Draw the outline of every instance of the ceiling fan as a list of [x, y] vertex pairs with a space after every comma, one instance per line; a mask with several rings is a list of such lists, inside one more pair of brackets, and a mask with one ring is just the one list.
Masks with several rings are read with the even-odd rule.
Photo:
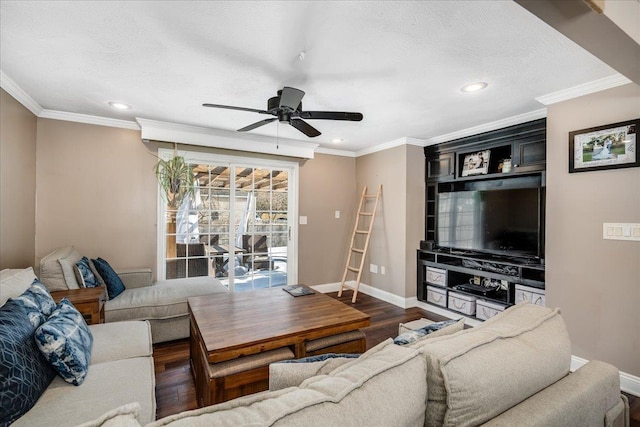
[[289, 124], [309, 137], [316, 137], [322, 133], [303, 120], [319, 119], [328, 120], [359, 121], [363, 119], [362, 113], [348, 112], [310, 111], [302, 111], [302, 105], [301, 101], [306, 92], [290, 87], [285, 87], [277, 92], [277, 96], [270, 98], [267, 103], [267, 110], [261, 110], [249, 108], [205, 103], [203, 107], [210, 107], [246, 111], [275, 116], [275, 117], [262, 120], [237, 130], [239, 132], [244, 132], [252, 130], [277, 120], [281, 122]]

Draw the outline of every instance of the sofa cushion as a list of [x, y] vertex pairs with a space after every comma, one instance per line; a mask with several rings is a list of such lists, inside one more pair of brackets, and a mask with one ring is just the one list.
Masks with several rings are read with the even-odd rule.
[[[56, 249], [45, 257], [40, 262], [40, 269], [39, 273], [40, 279], [45, 286], [51, 291], [74, 289], [79, 287], [75, 278], [73, 271], [73, 265], [81, 259], [81, 256], [73, 246], [69, 246]], [[66, 273], [63, 269], [63, 263], [65, 265]], [[63, 260], [62, 264], [59, 260]]]
[[136, 402], [124, 405], [107, 412], [96, 419], [82, 424], [75, 427], [141, 427], [137, 419], [140, 411], [140, 405]]
[[55, 302], [44, 285], [35, 279], [29, 288], [23, 292], [23, 294], [16, 298], [15, 301], [23, 306], [27, 310], [29, 319], [33, 327], [36, 328], [40, 326], [52, 313], [56, 306]]
[[20, 296], [33, 282], [37, 278], [32, 267], [29, 267], [24, 269], [5, 269], [0, 272], [0, 306], [4, 304], [9, 298], [14, 298]]
[[82, 257], [81, 260], [76, 263], [74, 267], [74, 272], [79, 285], [85, 288], [91, 288], [99, 286], [98, 280], [92, 270], [90, 264], [91, 261], [86, 257]]
[[558, 311], [532, 304], [519, 304], [504, 311], [478, 327], [453, 334], [424, 341], [421, 347], [427, 360], [428, 406], [426, 426], [478, 425], [494, 417], [557, 381], [568, 374], [571, 356], [571, 348], [567, 329]]
[[352, 362], [360, 356], [356, 354], [338, 354], [331, 353], [274, 363], [269, 365], [269, 390], [273, 391], [283, 389], [289, 387], [299, 386], [303, 381], [314, 376], [327, 374], [346, 363]]
[[115, 408], [137, 401], [141, 407], [138, 420], [143, 425], [155, 420], [155, 383], [153, 359], [149, 357], [138, 357], [93, 365], [83, 384], [77, 387], [67, 383], [58, 376], [54, 379], [33, 408], [11, 427], [34, 427], [73, 426], [90, 421]]
[[149, 322], [145, 321], [126, 321], [122, 322], [117, 322], [88, 325], [93, 337], [93, 348], [91, 354], [90, 365], [129, 358], [151, 356], [153, 352], [151, 338], [151, 332]]
[[217, 279], [206, 277], [201, 277], [192, 279], [182, 280], [160, 281], [149, 287], [126, 289], [116, 300], [110, 300], [105, 303], [105, 320], [109, 322], [128, 320], [163, 319], [184, 316], [188, 315], [187, 301], [189, 297], [225, 292], [226, 290]]
[[34, 328], [28, 318], [28, 312], [22, 304], [10, 298], [0, 309], [0, 373], [0, 425], [7, 425], [28, 411], [37, 401], [55, 376], [55, 372], [38, 349], [33, 338]]
[[67, 298], [63, 298], [46, 322], [36, 329], [34, 336], [39, 349], [62, 378], [67, 382], [77, 386], [83, 382], [88, 372], [93, 337], [82, 315]]
[[107, 289], [109, 300], [112, 300], [120, 295], [125, 290], [125, 286], [120, 278], [107, 261], [101, 258], [91, 260], [95, 268], [104, 281]]
[[426, 385], [425, 381], [426, 367], [424, 359], [416, 350], [394, 345], [391, 340], [387, 340], [365, 353], [359, 358], [336, 369], [327, 375], [316, 376], [305, 381], [298, 387], [292, 387], [277, 391], [270, 391], [237, 399], [224, 403], [167, 417], [146, 427], [169, 426], [237, 426], [241, 425], [270, 426], [360, 426], [372, 425], [381, 426], [422, 426], [424, 422]]

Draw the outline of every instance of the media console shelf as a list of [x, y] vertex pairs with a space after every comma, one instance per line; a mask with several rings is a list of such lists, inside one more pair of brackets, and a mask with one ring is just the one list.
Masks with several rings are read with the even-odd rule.
[[[418, 300], [483, 320], [488, 318], [507, 307], [525, 299], [535, 303], [544, 304], [545, 272], [543, 261], [524, 257], [518, 258], [509, 253], [504, 256], [495, 256], [482, 251], [477, 252], [453, 250], [445, 247], [438, 248], [438, 223], [445, 220], [454, 225], [450, 218], [438, 218], [440, 199], [446, 199], [446, 193], [531, 188], [538, 192], [538, 206], [539, 214], [537, 231], [539, 238], [539, 256], [544, 257], [544, 219], [546, 148], [546, 118], [426, 147], [424, 151], [426, 160], [425, 225], [425, 242], [428, 250], [419, 249], [417, 253], [418, 278], [417, 289]], [[483, 284], [491, 286], [480, 289], [458, 289], [458, 285]], [[493, 211], [494, 217], [483, 217], [485, 227], [494, 227], [497, 220]], [[484, 165], [471, 172], [465, 162]], [[508, 204], [499, 206], [508, 206], [513, 198], [504, 196]], [[497, 287], [498, 291], [486, 291]]]

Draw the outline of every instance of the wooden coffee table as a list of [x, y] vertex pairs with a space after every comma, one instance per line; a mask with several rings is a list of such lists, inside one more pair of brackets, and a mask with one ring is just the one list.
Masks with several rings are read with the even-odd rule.
[[191, 366], [196, 385], [196, 394], [200, 406], [217, 403], [208, 397], [212, 392], [209, 371], [209, 364], [229, 361], [241, 357], [283, 348], [289, 348], [297, 359], [305, 356], [305, 342], [370, 326], [370, 316], [326, 295], [319, 293], [296, 297], [292, 296], [278, 287], [269, 289], [244, 292], [217, 294], [188, 298], [190, 318], [190, 350]]

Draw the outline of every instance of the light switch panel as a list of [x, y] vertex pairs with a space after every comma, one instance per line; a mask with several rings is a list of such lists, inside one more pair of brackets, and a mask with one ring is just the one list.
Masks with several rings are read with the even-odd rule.
[[308, 224], [307, 223], [307, 216], [300, 216], [299, 219], [299, 224], [304, 225]]
[[619, 240], [640, 241], [640, 223], [603, 223], [603, 239], [612, 240]]

